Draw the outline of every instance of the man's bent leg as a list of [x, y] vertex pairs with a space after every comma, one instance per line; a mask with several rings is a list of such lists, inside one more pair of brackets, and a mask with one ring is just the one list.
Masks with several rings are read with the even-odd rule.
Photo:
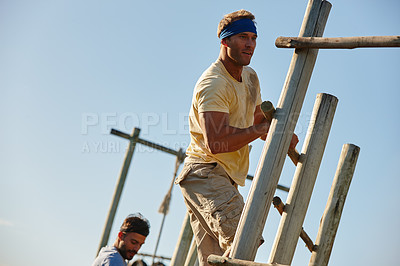
[[199, 255], [201, 254], [202, 260], [206, 259], [210, 254], [217, 254], [214, 246], [211, 253], [206, 247], [210, 247], [209, 241], [217, 242], [221, 251], [216, 255], [221, 255], [232, 243], [244, 204], [242, 197], [222, 167], [215, 164], [193, 164], [191, 169], [187, 174], [180, 182], [181, 189], [188, 209], [192, 211], [193, 220], [192, 227], [198, 243]]
[[201, 266], [208, 266], [207, 259], [210, 254], [221, 255], [223, 254], [223, 250], [220, 248], [218, 240], [213, 236], [208, 233], [203, 227], [201, 223], [197, 218], [195, 214], [190, 210], [189, 211], [191, 226], [194, 234], [197, 247], [198, 256], [199, 264]]

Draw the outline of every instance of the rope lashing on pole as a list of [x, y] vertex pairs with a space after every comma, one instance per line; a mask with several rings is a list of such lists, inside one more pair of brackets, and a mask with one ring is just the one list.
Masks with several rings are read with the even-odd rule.
[[185, 157], [185, 154], [182, 148], [178, 151], [176, 158], [175, 168], [172, 180], [168, 191], [164, 198], [164, 199], [159, 208], [158, 212], [162, 214], [163, 214], [163, 216], [157, 240], [152, 260], [152, 264], [154, 264], [154, 260], [156, 256], [157, 251], [163, 228], [166, 216], [168, 213], [172, 194], [173, 184], [174, 186], [174, 181], [178, 173], [179, 168], [180, 166], [183, 162]]

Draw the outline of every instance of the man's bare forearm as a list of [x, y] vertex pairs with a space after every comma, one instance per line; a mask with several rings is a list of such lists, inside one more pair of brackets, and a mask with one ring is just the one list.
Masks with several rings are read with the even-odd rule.
[[261, 124], [254, 125], [248, 128], [242, 129], [229, 126], [222, 126], [219, 134], [208, 135], [206, 139], [206, 144], [211, 153], [215, 154], [219, 153], [232, 152], [238, 150], [244, 146], [248, 144], [258, 138], [265, 135], [269, 128], [269, 123], [259, 123]]

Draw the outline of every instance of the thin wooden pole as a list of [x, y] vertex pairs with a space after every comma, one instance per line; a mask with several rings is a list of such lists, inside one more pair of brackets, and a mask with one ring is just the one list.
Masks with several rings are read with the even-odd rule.
[[[163, 216], [160, 228], [158, 237], [156, 243], [155, 249], [153, 254], [152, 264], [154, 264], [155, 257], [157, 253], [158, 248], [161, 237], [166, 216], [168, 214], [169, 210], [170, 203], [172, 195], [172, 191], [174, 183], [174, 181], [178, 173], [178, 170], [183, 161], [181, 161], [179, 156], [177, 156], [176, 160], [174, 173], [171, 182], [170, 187], [164, 199], [159, 208], [158, 212], [163, 214]], [[183, 149], [181, 148], [178, 152], [178, 154], [183, 154]]]
[[157, 239], [155, 247], [152, 258], [152, 265], [154, 264], [157, 253], [158, 248], [161, 236], [161, 235], [163, 228], [166, 216], [166, 212], [165, 214], [164, 212], [162, 220], [160, 227], [159, 233]]
[[329, 260], [335, 238], [338, 228], [344, 205], [355, 169], [360, 149], [358, 146], [351, 144], [345, 144], [343, 146], [339, 161], [327, 203], [320, 225], [316, 241], [317, 249], [312, 254], [310, 261], [309, 266], [324, 266], [328, 265]]
[[126, 178], [130, 165], [138, 138], [139, 138], [140, 130], [139, 128], [134, 128], [132, 135], [129, 138], [129, 145], [126, 151], [124, 163], [119, 176], [110, 207], [100, 243], [96, 255], [97, 255], [102, 247], [106, 246], [108, 242], [111, 229], [119, 202], [122, 193]]
[[296, 170], [285, 207], [285, 211], [282, 216], [270, 257], [269, 262], [274, 263], [291, 264], [305, 217], [323, 155], [324, 150], [327, 142], [338, 100], [336, 97], [328, 94], [318, 94], [315, 103], [310, 123], [302, 150], [302, 162], [297, 166]]
[[[139, 138], [137, 139], [137, 143], [139, 143], [158, 150], [177, 156], [179, 159], [182, 163], [186, 156], [184, 152], [174, 150], [169, 148], [152, 142]], [[111, 134], [116, 135], [129, 140], [131, 138], [130, 135], [115, 129], [111, 129]]]
[[400, 47], [400, 36], [370, 36], [348, 37], [325, 38], [319, 37], [281, 37], [276, 38], [275, 44], [277, 48], [307, 48], [330, 49], [348, 49], [361, 48], [384, 47]]
[[175, 250], [170, 263], [170, 266], [181, 266], [185, 263], [193, 236], [193, 232], [191, 228], [190, 221], [189, 213], [187, 212], [184, 219], [181, 230], [179, 238], [175, 248]]
[[[287, 192], [289, 192], [289, 189], [291, 188], [278, 184], [277, 187], [277, 189]], [[247, 175], [246, 179], [251, 180], [251, 182], [254, 178], [255, 177], [251, 175]]]
[[[153, 257], [153, 254], [143, 253], [137, 253], [137, 256], [148, 257]], [[163, 260], [171, 260], [171, 258], [170, 257], [166, 257], [157, 255], [158, 256], [154, 256], [157, 258]]]
[[287, 265], [280, 264], [260, 263], [237, 259], [233, 259], [221, 256], [214, 255], [210, 255], [207, 260], [209, 264], [214, 265], [220, 265], [239, 266], [289, 266]]
[[197, 245], [195, 239], [192, 243], [185, 262], [184, 266], [198, 266], [199, 264], [197, 256], [198, 256], [197, 249]]
[[[254, 260], [259, 242], [283, 166], [285, 158], [304, 99], [318, 52], [318, 50], [308, 49], [304, 50], [295, 50], [278, 105], [268, 135], [256, 172], [239, 224], [232, 246], [231, 257], [246, 260]], [[315, 0], [310, 0], [308, 4], [302, 27], [300, 32], [300, 36], [322, 36], [331, 5], [327, 1]]]

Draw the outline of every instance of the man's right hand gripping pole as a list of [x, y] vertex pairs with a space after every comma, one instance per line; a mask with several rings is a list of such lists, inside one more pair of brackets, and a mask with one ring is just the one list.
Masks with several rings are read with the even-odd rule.
[[[294, 133], [293, 135], [290, 146], [288, 151], [288, 155], [289, 157], [296, 166], [299, 161], [300, 154], [299, 153], [295, 148], [296, 144], [297, 144], [298, 140], [297, 136]], [[273, 116], [275, 112], [275, 109], [273, 105], [270, 101], [263, 101], [260, 107], [267, 121], [271, 123]]]

